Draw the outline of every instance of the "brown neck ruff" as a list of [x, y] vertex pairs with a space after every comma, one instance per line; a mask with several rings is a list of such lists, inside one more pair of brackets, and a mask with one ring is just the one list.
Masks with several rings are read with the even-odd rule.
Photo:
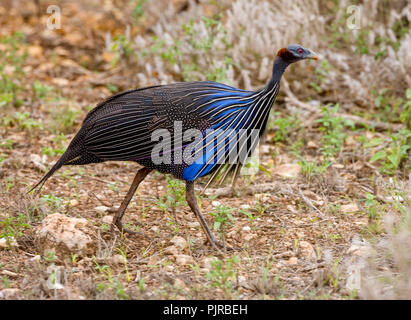
[[281, 58], [286, 62], [292, 62], [295, 58], [293, 54], [289, 51], [288, 52], [287, 48], [283, 48], [278, 51], [277, 56]]

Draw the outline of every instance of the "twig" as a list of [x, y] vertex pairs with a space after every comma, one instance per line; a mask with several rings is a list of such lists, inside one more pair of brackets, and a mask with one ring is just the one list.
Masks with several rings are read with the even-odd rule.
[[320, 263], [318, 263], [314, 265], [309, 266], [302, 269], [300, 270], [303, 272], [311, 271], [316, 269], [321, 268], [327, 267], [327, 264], [324, 262]]
[[283, 220], [280, 218], [274, 213], [272, 214], [274, 215], [276, 219], [280, 221], [282, 225], [282, 228], [285, 228], [285, 224]]
[[304, 202], [312, 209], [318, 212], [322, 217], [324, 216], [322, 212], [316, 207], [314, 205], [311, 201], [311, 200], [306, 197], [305, 196], [299, 187], [299, 193]]
[[[288, 193], [293, 193], [282, 189], [281, 186], [273, 183], [265, 183], [261, 184], [258, 184], [251, 187], [247, 187], [240, 190], [242, 194], [247, 195], [252, 195], [258, 193], [269, 193], [267, 192], [273, 193], [277, 192]], [[216, 188], [218, 189], [209, 188], [203, 193], [208, 196], [225, 197], [229, 197], [233, 195], [233, 190], [231, 186], [230, 187]], [[297, 185], [293, 184], [289, 187], [294, 187]]]

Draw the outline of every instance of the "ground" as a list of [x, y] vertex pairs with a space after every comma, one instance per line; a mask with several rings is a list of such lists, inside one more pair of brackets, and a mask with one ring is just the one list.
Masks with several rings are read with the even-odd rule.
[[[228, 183], [208, 188], [199, 198], [201, 210], [216, 236], [236, 251], [217, 251], [205, 242], [205, 237], [195, 217], [184, 201], [184, 183], [154, 171], [143, 181], [128, 208], [123, 221], [127, 227], [139, 231], [145, 235], [122, 235], [118, 230], [110, 231], [110, 218], [123, 199], [139, 166], [131, 162], [112, 162], [83, 166], [64, 166], [45, 184], [39, 195], [28, 192], [60, 156], [79, 128], [87, 112], [99, 102], [115, 92], [157, 83], [198, 79], [203, 81], [207, 63], [199, 59], [196, 66], [182, 61], [189, 50], [199, 49], [204, 56], [217, 57], [219, 52], [211, 52], [205, 43], [196, 42], [196, 25], [187, 19], [201, 10], [212, 44], [220, 33], [230, 36], [229, 26], [235, 19], [226, 10], [239, 10], [243, 1], [222, 1], [220, 6], [212, 2], [171, 1], [163, 16], [175, 22], [170, 33], [184, 30], [188, 46], [172, 45], [169, 38], [151, 40], [160, 28], [159, 18], [149, 1], [106, 1], [103, 7], [96, 1], [57, 1], [62, 10], [62, 29], [46, 29], [48, 1], [31, 2], [22, 8], [10, 0], [0, 5], [1, 40], [0, 44], [1, 74], [0, 110], [2, 117], [0, 132], [0, 274], [0, 299], [337, 299], [381, 297], [364, 272], [380, 277], [378, 270], [390, 271], [393, 280], [408, 275], [410, 256], [395, 256], [389, 244], [396, 244], [396, 234], [384, 220], [389, 215], [400, 221], [409, 219], [410, 197], [410, 135], [411, 92], [404, 79], [401, 87], [385, 85], [364, 97], [341, 100], [340, 91], [353, 89], [340, 79], [340, 89], [327, 80], [336, 72], [327, 63], [302, 65], [300, 71], [293, 66], [283, 84], [280, 95], [273, 108], [264, 142], [259, 148], [258, 163], [250, 163], [251, 173], [242, 175], [232, 189]], [[83, 218], [92, 235], [91, 252], [48, 250], [39, 239], [39, 230], [44, 227], [46, 217], [58, 213], [70, 218]], [[233, 62], [211, 63], [207, 80], [231, 81], [239, 87], [262, 86], [269, 76], [250, 63], [254, 75], [244, 75], [235, 60], [238, 54], [233, 52]], [[395, 293], [393, 297], [407, 298], [411, 288], [400, 289], [394, 281], [387, 284]], [[265, 59], [246, 51], [241, 55], [259, 63]], [[352, 275], [359, 270], [364, 282], [358, 287]], [[311, 74], [306, 81], [299, 82], [298, 73]], [[364, 41], [359, 35], [355, 47], [363, 50]], [[410, 244], [410, 229], [406, 233], [401, 244]], [[195, 189], [199, 195], [206, 181], [200, 181]], [[348, 45], [337, 51], [348, 55]], [[332, 34], [329, 41], [343, 41]], [[386, 249], [388, 260], [380, 260]], [[227, 31], [220, 31], [220, 23], [226, 27]], [[132, 50], [140, 50], [136, 58]], [[187, 24], [181, 29], [181, 20]]]

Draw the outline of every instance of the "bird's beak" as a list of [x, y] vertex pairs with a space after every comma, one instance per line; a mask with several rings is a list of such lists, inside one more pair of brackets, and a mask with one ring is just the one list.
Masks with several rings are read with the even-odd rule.
[[308, 56], [305, 57], [308, 59], [319, 60], [319, 56], [314, 52], [310, 50], [310, 52]]

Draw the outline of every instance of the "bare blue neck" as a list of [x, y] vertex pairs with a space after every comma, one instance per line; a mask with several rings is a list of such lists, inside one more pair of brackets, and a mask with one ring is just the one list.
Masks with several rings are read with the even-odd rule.
[[268, 87], [271, 88], [278, 82], [280, 81], [283, 74], [285, 70], [289, 65], [291, 63], [289, 63], [285, 61], [280, 57], [277, 56], [274, 62], [273, 68], [272, 77], [268, 84]]

